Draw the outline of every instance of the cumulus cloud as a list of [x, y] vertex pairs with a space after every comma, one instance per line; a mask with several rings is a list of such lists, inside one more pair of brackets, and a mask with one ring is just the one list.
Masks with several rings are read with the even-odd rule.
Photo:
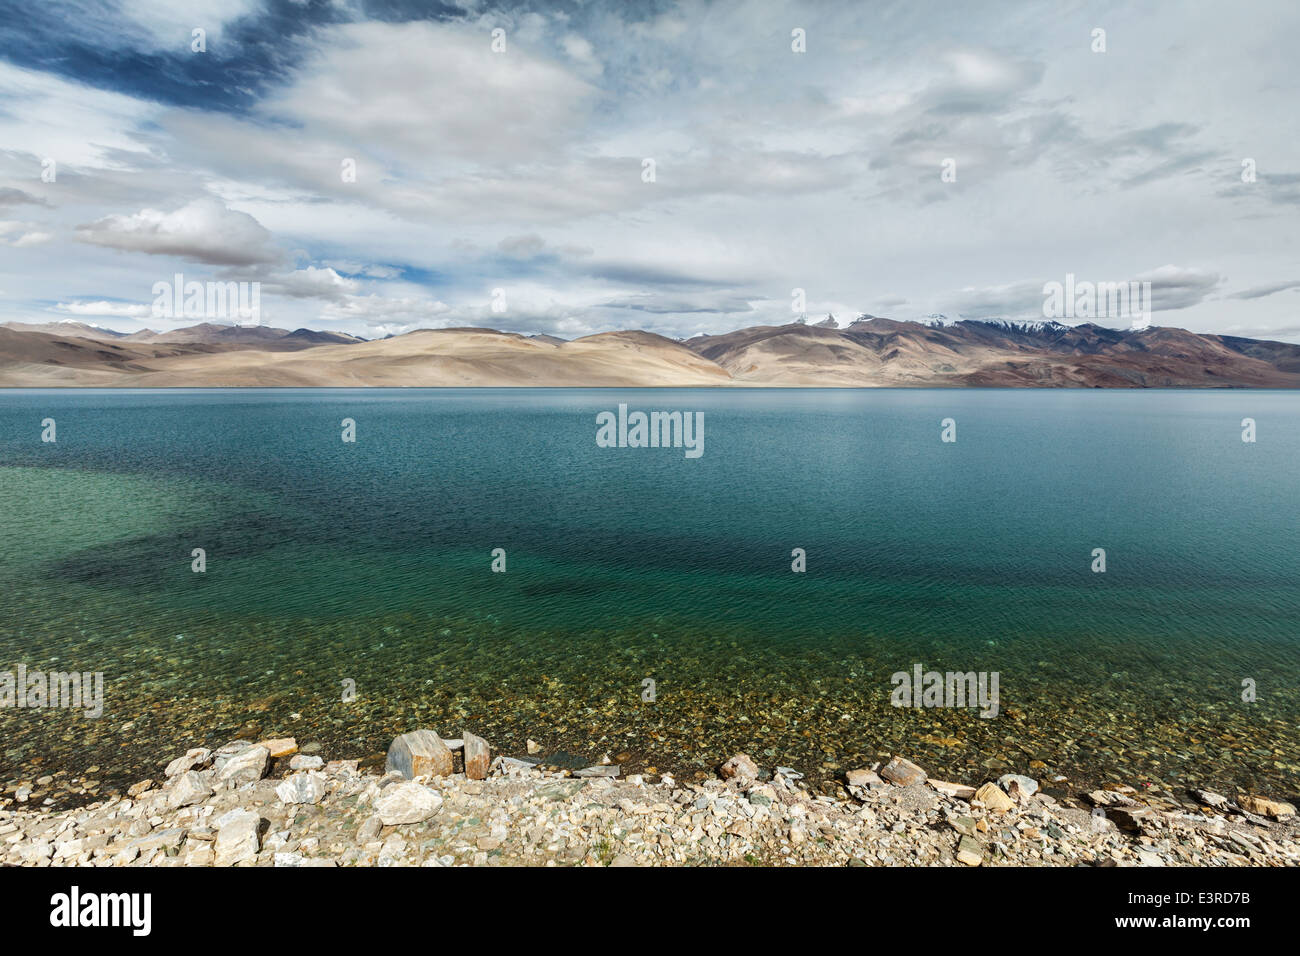
[[358, 290], [359, 284], [354, 280], [343, 277], [332, 268], [310, 266], [295, 271], [271, 276], [262, 282], [264, 291], [273, 292], [295, 298], [319, 298], [332, 299], [341, 301]]
[[77, 227], [79, 238], [88, 243], [126, 251], [178, 257], [193, 262], [226, 266], [248, 266], [279, 261], [283, 254], [273, 243], [271, 234], [253, 216], [230, 209], [215, 199], [197, 199], [169, 213], [147, 208], [131, 215], [112, 215]]

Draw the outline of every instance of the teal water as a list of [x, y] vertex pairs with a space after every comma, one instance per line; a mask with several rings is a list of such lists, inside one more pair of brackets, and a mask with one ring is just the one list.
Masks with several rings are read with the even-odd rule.
[[[42, 773], [109, 786], [146, 775], [187, 745], [223, 742], [235, 733], [291, 734], [337, 755], [370, 757], [418, 722], [452, 736], [470, 728], [506, 752], [523, 753], [526, 737], [595, 759], [607, 752], [635, 768], [699, 774], [739, 748], [828, 784], [841, 770], [903, 752], [938, 774], [975, 782], [1007, 769], [1065, 778], [1064, 790], [1105, 779], [1168, 788], [1214, 783], [1295, 794], [1300, 767], [1294, 743], [1300, 698], [1300, 396], [1261, 391], [559, 390], [0, 391], [0, 668], [103, 670], [106, 713], [96, 721], [71, 712], [0, 710], [0, 782], [11, 788]], [[706, 451], [597, 448], [595, 415], [623, 401], [633, 409], [703, 411]], [[891, 673], [924, 669], [999, 672], [1002, 713], [891, 707]], [[940, 442], [940, 420], [957, 419], [957, 443]], [[340, 441], [342, 418], [357, 420], [356, 444]], [[40, 442], [43, 418], [57, 420], [57, 443]], [[490, 572], [492, 549], [506, 549], [507, 573]], [[207, 550], [207, 573], [189, 570], [194, 547]], [[794, 547], [807, 550], [807, 573], [790, 572]], [[1257, 420], [1258, 442], [1241, 441], [1242, 418]], [[1096, 547], [1108, 554], [1105, 574], [1089, 570]], [[342, 680], [356, 681], [358, 700], [341, 700]], [[644, 679], [655, 680], [656, 701], [641, 701]], [[1255, 682], [1257, 700], [1242, 701], [1243, 680]]]

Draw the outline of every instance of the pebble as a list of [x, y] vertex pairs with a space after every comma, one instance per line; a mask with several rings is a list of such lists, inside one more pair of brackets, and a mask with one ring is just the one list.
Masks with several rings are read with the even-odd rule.
[[[409, 780], [399, 771], [383, 775], [359, 770], [357, 761], [293, 755], [283, 779], [266, 779], [253, 773], [270, 762], [270, 742], [234, 741], [211, 754], [191, 751], [166, 766], [176, 769], [163, 788], [147, 787], [70, 811], [33, 809], [16, 798], [29, 784], [11, 784], [14, 800], [0, 807], [0, 865], [51, 866], [139, 865], [432, 866], [527, 864], [542, 866], [746, 865], [1187, 866], [1300, 865], [1300, 846], [1291, 805], [1263, 794], [1228, 798], [1197, 790], [1181, 802], [1168, 791], [1112, 785], [1086, 796], [1119, 826], [1103, 825], [1071, 794], [1046, 795], [1010, 773], [974, 786], [915, 777], [920, 768], [900, 756], [889, 762], [890, 785], [875, 768], [847, 771], [850, 799], [803, 790], [799, 772], [779, 765], [766, 783], [753, 758], [733, 754], [729, 780], [702, 775], [688, 782], [614, 776], [618, 761], [568, 769], [539, 769], [536, 758], [496, 757], [481, 781], [460, 773]], [[223, 773], [238, 786], [214, 786]]]

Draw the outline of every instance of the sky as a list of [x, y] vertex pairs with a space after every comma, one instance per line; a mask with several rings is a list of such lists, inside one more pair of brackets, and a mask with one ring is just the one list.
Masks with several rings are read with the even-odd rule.
[[831, 315], [843, 326], [862, 313], [898, 319], [1042, 319], [1045, 283], [1151, 281], [1154, 324], [1300, 343], [1300, 124], [1296, 120], [1300, 5], [1291, 0], [1225, 3], [682, 2], [410, 3], [394, 0], [48, 0], [35, 4], [0, 0], [0, 323], [76, 320], [125, 331], [190, 326], [196, 319], [156, 314], [157, 283], [259, 282], [261, 324], [345, 331], [370, 338], [422, 328], [478, 326], [567, 337], [638, 327], [676, 338]]

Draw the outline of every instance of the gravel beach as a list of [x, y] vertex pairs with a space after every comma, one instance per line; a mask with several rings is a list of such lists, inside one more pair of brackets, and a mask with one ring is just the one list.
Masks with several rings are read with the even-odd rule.
[[293, 738], [232, 741], [214, 751], [193, 748], [169, 762], [156, 780], [140, 781], [124, 795], [70, 810], [31, 808], [11, 798], [0, 811], [0, 864], [31, 866], [709, 866], [1292, 866], [1300, 864], [1300, 828], [1293, 805], [1263, 796], [1192, 791], [1182, 795], [1142, 792], [1124, 786], [1056, 797], [1022, 774], [965, 783], [938, 780], [904, 757], [846, 773], [847, 800], [811, 793], [796, 768], [760, 767], [744, 753], [727, 758], [713, 778], [680, 785], [670, 777], [622, 776], [616, 764], [561, 769], [541, 756], [492, 756], [488, 743], [468, 733], [451, 740], [423, 729], [394, 739], [384, 773], [360, 771], [357, 761], [302, 754]]

